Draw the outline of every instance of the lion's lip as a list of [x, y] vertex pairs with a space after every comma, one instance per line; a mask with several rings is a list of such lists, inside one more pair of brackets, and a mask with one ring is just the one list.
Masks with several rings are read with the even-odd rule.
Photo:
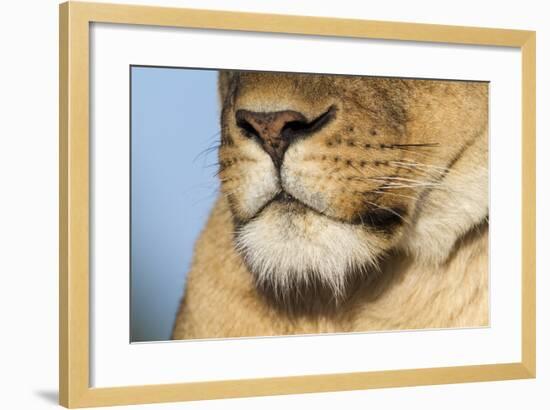
[[328, 218], [336, 220], [342, 223], [346, 223], [346, 221], [340, 220], [332, 217], [319, 210], [318, 210], [289, 193], [283, 189], [267, 203], [265, 207], [268, 207], [270, 205], [275, 205], [287, 210], [295, 212], [295, 211], [302, 212], [308, 211], [316, 214], [319, 216]]
[[297, 202], [302, 203], [290, 194], [283, 190], [284, 191], [279, 192], [272, 200], [274, 202], [286, 203], [293, 202]]
[[307, 210], [312, 211], [320, 215], [324, 215], [323, 214], [307, 205], [307, 204], [287, 192], [283, 190], [276, 195], [263, 207], [264, 209], [270, 206], [276, 206], [281, 209], [285, 209], [289, 211], [295, 212], [297, 211], [302, 212]]
[[407, 212], [405, 208], [401, 207], [383, 208], [379, 208], [371, 209], [352, 220], [347, 220], [329, 215], [321, 211], [298, 199], [284, 190], [282, 190], [265, 205], [274, 204], [278, 204], [286, 208], [296, 211], [304, 211], [308, 210], [320, 216], [348, 225], [360, 225], [373, 227], [379, 229], [388, 229], [402, 224], [405, 220], [404, 218]]

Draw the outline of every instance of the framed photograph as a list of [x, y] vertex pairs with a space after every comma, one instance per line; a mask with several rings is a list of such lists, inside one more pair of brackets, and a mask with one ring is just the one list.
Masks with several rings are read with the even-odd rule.
[[60, 404], [70, 408], [527, 378], [535, 376], [535, 33], [530, 31], [70, 2], [60, 5]]

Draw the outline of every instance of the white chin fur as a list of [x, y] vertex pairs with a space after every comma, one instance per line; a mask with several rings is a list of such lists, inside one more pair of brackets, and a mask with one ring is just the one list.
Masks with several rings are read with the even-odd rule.
[[256, 218], [239, 229], [236, 236], [237, 248], [242, 252], [249, 267], [255, 275], [259, 284], [268, 284], [282, 294], [296, 284], [321, 283], [330, 289], [336, 298], [343, 295], [351, 271], [370, 265], [376, 265], [376, 257], [381, 251], [367, 239], [364, 228], [340, 223], [319, 215], [310, 210], [292, 211], [285, 204], [272, 204]]

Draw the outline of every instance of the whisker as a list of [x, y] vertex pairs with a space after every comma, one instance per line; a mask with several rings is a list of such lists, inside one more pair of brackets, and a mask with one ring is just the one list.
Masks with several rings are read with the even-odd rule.
[[379, 176], [377, 177], [370, 177], [370, 179], [379, 180], [391, 180], [407, 182], [418, 183], [427, 183], [427, 181], [421, 180], [412, 179], [400, 177], [392, 176]]
[[203, 165], [203, 168], [210, 168], [221, 165], [218, 163], [220, 162], [214, 162], [216, 163], [212, 163]]
[[390, 144], [390, 148], [393, 147], [436, 147], [440, 145], [439, 143], [410, 143], [408, 144]]
[[466, 174], [456, 170], [454, 168], [444, 167], [415, 162], [408, 161], [403, 163], [404, 160], [399, 161], [392, 161], [405, 167], [417, 168], [424, 169], [432, 169], [438, 171], [437, 177], [442, 175], [450, 173], [461, 176], [467, 176]]
[[211, 141], [215, 139], [217, 139], [217, 137], [221, 136], [221, 130], [219, 130], [209, 136], [208, 138], [207, 136], [207, 141]]
[[380, 189], [397, 189], [408, 188], [413, 189], [420, 188], [429, 187], [436, 190], [440, 190], [450, 192], [449, 190], [436, 184], [422, 184], [410, 185], [394, 183], [390, 183], [389, 185], [385, 185], [379, 188]]
[[404, 159], [399, 160], [401, 161], [390, 161], [399, 165], [422, 168], [430, 168], [439, 170], [443, 171], [447, 171], [451, 169], [447, 167], [441, 167], [418, 162], [411, 161]]
[[217, 150], [220, 146], [220, 145], [216, 140], [216, 144], [212, 146], [210, 146], [206, 148], [200, 152], [194, 157], [193, 162], [194, 163], [202, 156], [206, 157], [206, 156], [212, 152]]
[[[411, 188], [427, 186], [432, 186], [437, 187], [441, 185], [440, 183], [421, 180], [415, 180], [411, 179], [392, 176], [374, 176], [370, 177], [354, 177], [355, 180], [373, 181], [377, 181], [384, 182], [384, 185], [380, 188], [384, 188], [386, 186], [391, 186], [395, 188]], [[391, 182], [393, 181], [399, 181], [397, 182]]]
[[413, 155], [428, 159], [433, 158], [433, 154], [430, 153], [425, 151], [420, 151], [411, 149], [404, 147], [395, 147], [394, 149]]
[[416, 200], [418, 199], [418, 197], [405, 195], [392, 192], [375, 190], [371, 190], [367, 192], [369, 192], [381, 194], [386, 195], [392, 195], [409, 199]]
[[217, 177], [221, 175], [221, 173], [227, 170], [227, 167], [225, 167], [219, 166], [218, 170], [216, 170], [216, 172], [211, 176], [216, 177]]
[[[375, 207], [375, 208], [385, 210], [399, 217], [403, 222], [408, 223], [410, 221], [392, 209], [373, 202], [369, 201], [362, 196], [360, 199], [361, 202], [369, 204]], [[356, 195], [353, 191], [348, 189], [344, 187], [343, 190]], [[355, 213], [357, 214], [355, 215], [360, 217], [359, 213]], [[359, 219], [363, 222], [361, 218]]]
[[363, 198], [362, 197], [362, 201], [374, 206], [378, 209], [386, 210], [395, 215], [399, 217], [403, 222], [408, 223], [409, 223], [408, 219], [407, 219], [392, 209], [387, 207], [382, 206], [373, 202], [366, 200]]

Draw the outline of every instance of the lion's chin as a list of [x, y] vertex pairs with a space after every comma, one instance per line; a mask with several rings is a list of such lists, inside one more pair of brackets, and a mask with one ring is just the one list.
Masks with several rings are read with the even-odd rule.
[[254, 276], [259, 287], [273, 289], [275, 294], [283, 297], [297, 289], [310, 286], [326, 289], [337, 300], [343, 297], [352, 273], [374, 268], [381, 251], [375, 240], [363, 227], [342, 223], [323, 216], [295, 201], [274, 201], [263, 209], [255, 218], [238, 228], [235, 238], [236, 246], [242, 255], [249, 269]]

